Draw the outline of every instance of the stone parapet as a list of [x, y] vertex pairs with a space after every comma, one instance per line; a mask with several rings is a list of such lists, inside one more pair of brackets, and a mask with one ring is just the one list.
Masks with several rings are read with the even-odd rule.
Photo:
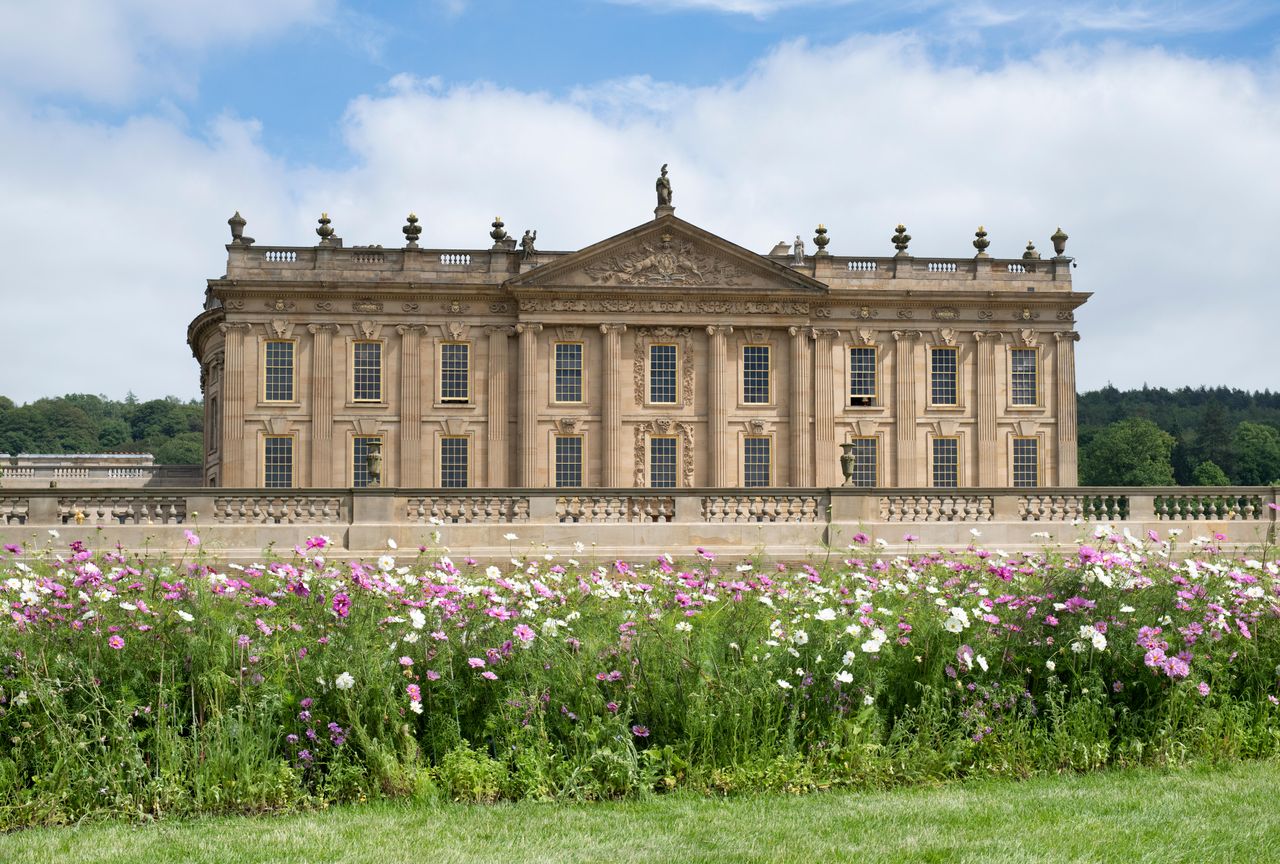
[[1240, 551], [1274, 542], [1277, 495], [1276, 487], [957, 489], [858, 489], [832, 488], [538, 489], [328, 489], [306, 490], [215, 489], [87, 489], [13, 490], [0, 493], [0, 541], [29, 548], [80, 539], [92, 546], [114, 545], [172, 553], [187, 549], [186, 530], [198, 532], [206, 549], [234, 560], [259, 558], [269, 546], [281, 554], [313, 535], [329, 536], [333, 554], [372, 555], [385, 549], [390, 538], [403, 550], [444, 545], [455, 554], [490, 559], [532, 550], [606, 557], [690, 556], [700, 547], [726, 555], [807, 558], [843, 553], [858, 533], [886, 541], [885, 553], [976, 544], [1011, 551], [1072, 546], [1104, 522], [1144, 540], [1148, 531], [1183, 530], [1181, 542], [1221, 532]]

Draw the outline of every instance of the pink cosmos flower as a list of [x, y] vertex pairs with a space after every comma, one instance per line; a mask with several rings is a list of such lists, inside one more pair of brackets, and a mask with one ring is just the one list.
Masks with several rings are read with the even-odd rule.
[[516, 626], [513, 631], [513, 635], [521, 642], [526, 644], [532, 641], [535, 637], [535, 632], [527, 624], [521, 623]]
[[349, 596], [344, 593], [339, 593], [334, 595], [332, 602], [332, 608], [339, 618], [345, 618], [349, 616], [351, 605]]
[[637, 724], [632, 726], [631, 730], [633, 735], [640, 738], [646, 738], [650, 736], [650, 731], [647, 727]]
[[489, 680], [497, 680], [497, 676], [492, 670], [486, 670], [481, 673], [481, 677], [485, 678]]
[[440, 673], [434, 670], [429, 670], [425, 673], [428, 680], [435, 681], [440, 679]]
[[414, 663], [413, 659], [408, 656], [403, 656], [399, 658], [399, 664], [404, 667], [411, 667]]
[[468, 663], [471, 668], [482, 668], [486, 666], [486, 662], [485, 659], [477, 657], [472, 657], [468, 659]]
[[108, 640], [108, 644], [112, 649], [119, 650], [123, 650], [125, 643], [123, 637], [117, 635], [113, 635]]
[[199, 536], [189, 529], [183, 530], [185, 539], [188, 546], [197, 546], [201, 543]]
[[1197, 689], [1199, 693], [1202, 697], [1207, 697], [1210, 692], [1210, 687], [1207, 683], [1202, 681], [1198, 684]]
[[421, 702], [421, 690], [417, 684], [409, 684], [406, 688], [406, 692], [411, 700]]

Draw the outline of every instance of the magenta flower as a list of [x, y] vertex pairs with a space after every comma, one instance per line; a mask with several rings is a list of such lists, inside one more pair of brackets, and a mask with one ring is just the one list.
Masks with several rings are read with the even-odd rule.
[[1207, 683], [1202, 681], [1198, 684], [1197, 689], [1199, 693], [1202, 697], [1207, 697], [1210, 692], [1210, 687]]
[[199, 536], [189, 529], [184, 530], [184, 535], [187, 545], [192, 547], [200, 545], [200, 540]]
[[497, 680], [497, 675], [492, 671], [487, 669], [481, 673], [481, 677], [485, 678], [489, 680]]
[[409, 697], [412, 701], [421, 701], [421, 692], [419, 686], [416, 684], [410, 684], [406, 687], [406, 691]]
[[486, 662], [485, 659], [477, 657], [468, 658], [468, 663], [471, 668], [482, 668], [486, 666]]
[[332, 608], [339, 618], [346, 618], [350, 613], [351, 604], [349, 596], [344, 593], [339, 593], [334, 595], [332, 602]]
[[403, 656], [399, 658], [399, 664], [404, 667], [411, 667], [414, 663], [413, 659], [408, 656]]
[[650, 731], [647, 727], [637, 724], [632, 726], [631, 730], [633, 735], [640, 738], [646, 738], [650, 736]]
[[125, 643], [123, 637], [117, 635], [113, 635], [108, 640], [108, 644], [112, 649], [119, 650], [123, 650]]
[[516, 626], [513, 631], [513, 635], [522, 643], [526, 644], [532, 641], [535, 637], [535, 632], [527, 624], [521, 623]]
[[426, 675], [427, 679], [430, 680], [435, 681], [440, 679], [440, 673], [434, 670], [427, 670]]

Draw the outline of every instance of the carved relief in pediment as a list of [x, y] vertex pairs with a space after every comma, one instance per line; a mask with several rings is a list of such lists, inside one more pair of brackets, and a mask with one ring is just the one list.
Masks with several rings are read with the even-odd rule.
[[633, 286], [675, 286], [736, 285], [745, 275], [740, 268], [721, 259], [701, 252], [695, 245], [670, 233], [664, 233], [659, 238], [642, 241], [636, 248], [609, 256], [584, 268], [583, 272], [597, 283]]

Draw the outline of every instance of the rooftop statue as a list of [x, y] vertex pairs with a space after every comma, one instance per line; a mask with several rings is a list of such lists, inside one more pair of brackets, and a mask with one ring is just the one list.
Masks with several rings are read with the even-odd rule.
[[672, 188], [671, 183], [668, 177], [667, 165], [665, 162], [661, 168], [660, 175], [656, 181], [657, 202], [659, 206], [671, 206], [672, 198]]

